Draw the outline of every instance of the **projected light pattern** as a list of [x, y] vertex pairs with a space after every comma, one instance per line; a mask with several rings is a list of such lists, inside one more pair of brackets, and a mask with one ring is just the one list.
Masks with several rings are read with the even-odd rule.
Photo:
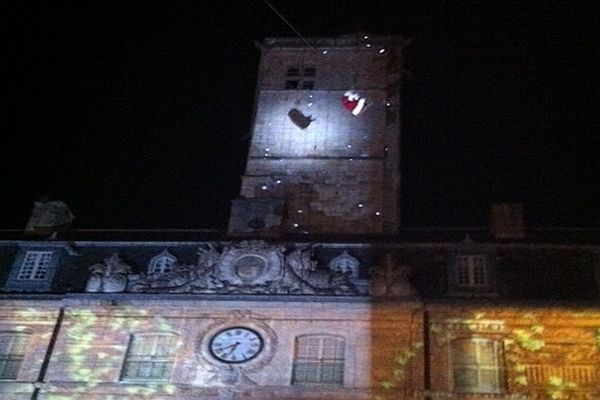
[[[432, 386], [431, 392], [449, 395], [453, 393], [507, 393], [552, 399], [593, 398], [600, 375], [600, 313], [596, 311], [523, 310], [506, 307], [473, 310], [467, 313], [454, 310], [450, 307], [437, 306], [431, 310], [428, 331]], [[123, 379], [123, 366], [131, 349], [133, 332], [151, 333], [170, 338], [182, 324], [159, 316], [155, 308], [120, 307], [76, 308], [67, 310], [52, 356], [47, 379], [43, 389], [45, 398], [53, 400], [114, 399], [161, 399], [171, 396], [177, 397], [181, 375], [167, 382], [151, 381], [141, 383]], [[417, 393], [421, 384], [425, 343], [416, 335], [419, 330], [413, 315], [408, 331], [385, 332], [379, 329], [379, 324], [389, 324], [389, 317], [380, 319], [377, 305], [372, 305], [371, 330], [374, 342], [362, 344], [372, 359], [373, 399], [382, 400], [409, 399], [409, 393]], [[48, 335], [33, 334], [40, 321], [48, 318], [48, 310], [26, 308], [18, 313], [19, 324], [12, 327], [13, 332], [29, 332], [27, 351], [49, 341]], [[181, 369], [179, 354], [197, 338], [182, 338], [167, 343], [175, 364], [168, 367], [173, 371]], [[210, 387], [210, 380], [195, 381], [199, 387]], [[391, 333], [397, 336], [395, 341], [381, 340]], [[24, 364], [32, 361], [24, 354]]]

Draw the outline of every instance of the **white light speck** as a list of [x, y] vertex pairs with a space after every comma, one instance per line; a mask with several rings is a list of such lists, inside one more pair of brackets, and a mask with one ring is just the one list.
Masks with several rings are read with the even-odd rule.
[[281, 184], [282, 182], [282, 181], [278, 179], [277, 181], [276, 179], [276, 183], [278, 184]]
[[371, 44], [368, 43], [367, 45], [366, 43], [366, 47], [369, 48], [371, 47]]
[[381, 48], [378, 52], [380, 54], [382, 54], [386, 52], [386, 49], [385, 48]]
[[299, 226], [298, 223], [293, 223], [293, 227], [298, 227]]
[[328, 54], [328, 50], [323, 50], [323, 52], [321, 52], [325, 55]]
[[351, 147], [352, 149], [352, 145], [348, 144], [346, 147], [350, 149]]
[[302, 209], [298, 209], [297, 212], [297, 213], [301, 213], [299, 214], [303, 213], [303, 210]]
[[391, 102], [390, 101], [386, 101], [385, 105], [387, 106], [385, 107], [391, 107]]
[[378, 210], [377, 212], [376, 210], [375, 215], [380, 216], [381, 214]]
[[361, 203], [359, 203], [357, 204], [358, 208], [362, 208], [365, 206]]
[[362, 37], [364, 38], [363, 39], [367, 40], [367, 39], [370, 37], [366, 35]]
[[265, 152], [269, 152], [270, 150], [270, 148], [265, 148], [265, 150], [264, 148]]
[[265, 185], [264, 185], [262, 186], [261, 187], [262, 190], [266, 190], [269, 188]]
[[311, 102], [310, 102], [308, 103], [308, 107], [310, 107], [314, 104]]

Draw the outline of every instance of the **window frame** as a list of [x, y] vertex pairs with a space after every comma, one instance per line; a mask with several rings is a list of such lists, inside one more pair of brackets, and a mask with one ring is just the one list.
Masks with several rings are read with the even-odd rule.
[[[44, 281], [48, 279], [49, 271], [50, 267], [52, 264], [53, 251], [39, 250], [30, 250], [25, 252], [24, 256], [17, 274], [16, 279], [20, 281]], [[26, 277], [21, 276], [26, 274], [25, 269], [29, 260], [30, 256], [34, 256], [33, 264], [28, 272]], [[41, 277], [37, 277], [38, 273], [41, 269], [43, 274]]]
[[[9, 343], [5, 351], [1, 346], [0, 349], [0, 381], [14, 381], [18, 380], [19, 373], [21, 369], [23, 361], [26, 355], [27, 342], [28, 342], [31, 335], [29, 333], [8, 331], [0, 331], [0, 338], [5, 337], [9, 337]], [[7, 365], [12, 362], [16, 364], [13, 370], [7, 369]], [[16, 352], [12, 351], [16, 346], [20, 346], [22, 348], [22, 352]], [[22, 343], [14, 344], [18, 340], [22, 340]], [[5, 372], [10, 371], [10, 375]]]
[[316, 65], [312, 63], [309, 63], [301, 67], [297, 66], [290, 66], [286, 67], [284, 90], [315, 90], [315, 82], [317, 74], [317, 70]]
[[[165, 273], [172, 272], [177, 265], [178, 261], [177, 257], [176, 257], [167, 250], [163, 250], [162, 252], [151, 258], [148, 264], [147, 272], [150, 276], [156, 274], [156, 275]], [[158, 268], [162, 260], [170, 260], [170, 264], [168, 269], [164, 268], [164, 265], [162, 265]]]
[[[124, 357], [119, 380], [126, 382], [169, 382], [175, 365], [179, 336], [171, 332], [163, 332], [149, 333], [135, 333], [130, 335], [128, 346]], [[147, 353], [131, 354], [137, 345], [136, 340], [150, 340], [154, 340], [150, 344], [153, 352]], [[176, 342], [168, 346], [169, 352], [165, 355], [156, 354], [160, 344], [159, 339], [163, 337], [168, 337]], [[150, 373], [146, 376], [140, 376], [139, 371], [143, 368], [150, 367]], [[133, 371], [137, 372], [133, 375], [128, 375], [132, 364], [139, 364]], [[158, 364], [162, 371], [160, 376], [155, 376], [154, 371]], [[138, 345], [143, 348], [149, 344], [143, 342]], [[165, 365], [167, 373], [164, 375]]]
[[[14, 259], [7, 279], [4, 285], [4, 290], [11, 291], [24, 291], [41, 292], [50, 290], [58, 265], [59, 261], [65, 250], [63, 246], [52, 245], [50, 244], [46, 246], [40, 245], [33, 245], [19, 246], [19, 250]], [[32, 254], [48, 254], [46, 259], [43, 265], [37, 260], [31, 271], [24, 275], [24, 269]], [[33, 278], [39, 272], [42, 267], [44, 270], [43, 277]]]
[[[476, 394], [495, 394], [504, 393], [506, 388], [504, 358], [504, 348], [502, 340], [476, 336], [478, 337], [461, 337], [454, 339], [449, 342], [449, 374], [452, 384], [452, 390], [457, 393]], [[466, 343], [470, 346], [475, 345], [474, 361], [471, 363], [467, 362], [457, 363], [455, 355], [456, 351], [461, 350], [458, 343]], [[476, 385], [471, 385], [457, 386], [457, 376], [458, 370], [462, 370], [464, 374], [468, 371], [474, 372], [477, 380]], [[492, 344], [493, 348], [492, 350], [490, 363], [483, 364], [482, 360], [487, 356], [483, 353], [483, 344]], [[484, 382], [486, 373], [495, 380], [489, 383]]]
[[[291, 384], [295, 386], [316, 385], [344, 386], [346, 355], [346, 341], [344, 337], [339, 335], [325, 334], [307, 334], [295, 337], [294, 355], [292, 365]], [[300, 354], [311, 354], [310, 340], [318, 340], [317, 353], [317, 357], [306, 357]], [[328, 340], [334, 340], [333, 357], [325, 357], [324, 353], [327, 351], [325, 341]], [[332, 374], [331, 380], [327, 378], [327, 374]], [[310, 379], [311, 375], [316, 379]]]
[[452, 296], [477, 296], [494, 297], [498, 295], [498, 291], [496, 277], [496, 261], [493, 253], [489, 251], [478, 251], [474, 249], [467, 249], [469, 250], [452, 252], [448, 255], [447, 268], [447, 274], [448, 294]]
[[[480, 254], [459, 254], [455, 256], [454, 272], [455, 278], [455, 283], [457, 287], [466, 288], [481, 288], [488, 287], [490, 282], [489, 275], [489, 269], [486, 255]], [[466, 279], [461, 279], [461, 277], [465, 277]]]

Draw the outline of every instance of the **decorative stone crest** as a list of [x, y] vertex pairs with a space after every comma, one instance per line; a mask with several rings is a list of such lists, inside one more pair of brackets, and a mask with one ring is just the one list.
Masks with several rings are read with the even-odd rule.
[[176, 265], [172, 271], [161, 274], [143, 274], [132, 280], [130, 290], [136, 292], [214, 293], [259, 294], [310, 294], [333, 295], [366, 295], [365, 285], [358, 285], [358, 261], [347, 253], [343, 253], [336, 262], [325, 268], [320, 268], [314, 257], [314, 246], [297, 247], [286, 254], [285, 246], [271, 245], [263, 241], [243, 241], [238, 243], [225, 245], [221, 250], [211, 243], [198, 248], [198, 259], [195, 265]]
[[268, 285], [272, 282], [281, 280], [284, 270], [283, 266], [284, 260], [283, 252], [284, 248], [275, 246], [269, 246], [263, 241], [244, 241], [236, 245], [232, 245], [225, 248], [220, 258], [215, 272], [218, 279], [226, 285], [235, 286], [261, 286]]
[[91, 273], [86, 286], [86, 292], [102, 292], [106, 293], [123, 292], [127, 286], [128, 276], [131, 272], [131, 267], [123, 262], [120, 258], [117, 253], [113, 253], [109, 258], [104, 259], [103, 263], [99, 263], [92, 266], [89, 269]]

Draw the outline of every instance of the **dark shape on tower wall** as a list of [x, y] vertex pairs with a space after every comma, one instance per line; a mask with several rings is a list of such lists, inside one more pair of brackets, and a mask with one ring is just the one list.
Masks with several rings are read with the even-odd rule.
[[315, 119], [311, 115], [307, 116], [302, 113], [302, 112], [295, 108], [292, 108], [288, 113], [289, 118], [290, 118], [295, 125], [302, 129], [306, 129]]

